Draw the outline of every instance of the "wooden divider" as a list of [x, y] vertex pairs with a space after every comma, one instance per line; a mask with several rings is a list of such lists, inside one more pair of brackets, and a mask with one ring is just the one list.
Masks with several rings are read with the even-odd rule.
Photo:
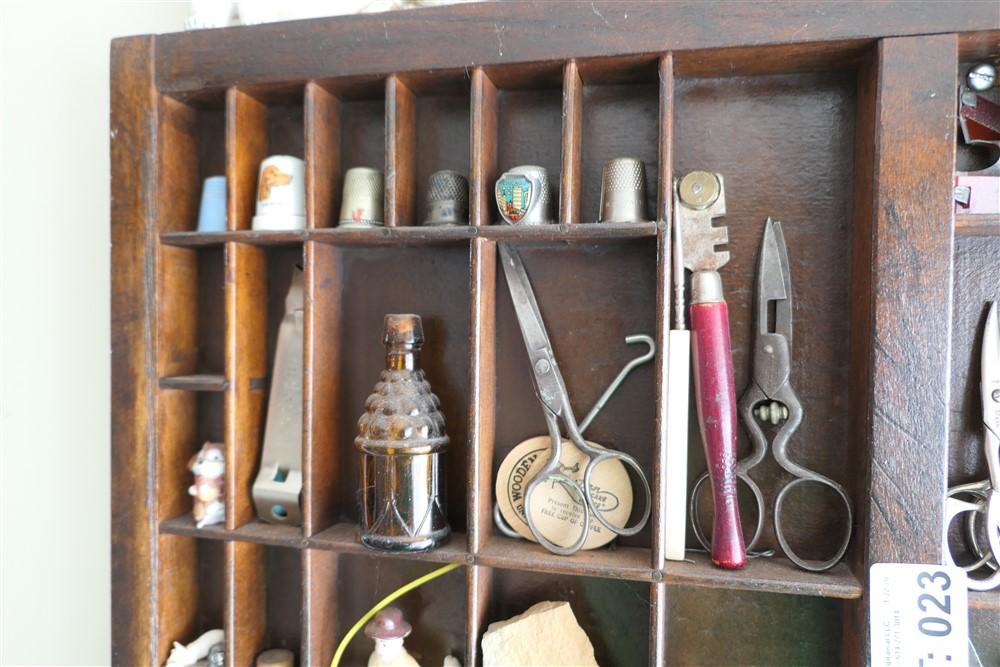
[[394, 74], [386, 78], [385, 127], [386, 156], [385, 177], [385, 225], [389, 227], [413, 225], [416, 212], [415, 154], [416, 148], [416, 107], [414, 93]]
[[667, 342], [670, 323], [672, 284], [671, 232], [673, 167], [672, 163], [673, 91], [673, 64], [671, 55], [667, 54], [659, 62], [660, 95], [659, 104], [659, 179], [657, 185], [657, 207], [656, 218], [660, 225], [657, 236], [656, 323], [655, 337], [657, 354], [654, 360], [655, 368], [656, 413], [655, 438], [651, 489], [653, 496], [651, 517], [652, 529], [652, 566], [654, 570], [662, 570], [665, 564], [666, 537], [664, 531], [666, 511], [666, 478], [665, 474], [667, 425]]
[[232, 230], [250, 230], [254, 211], [258, 166], [267, 154], [267, 110], [265, 105], [237, 87], [230, 87], [226, 95], [226, 165], [227, 187], [227, 229]]
[[313, 80], [306, 84], [304, 96], [304, 115], [306, 183], [306, 204], [307, 226], [310, 229], [336, 226], [335, 216], [339, 215], [342, 175], [340, 100]]
[[225, 545], [225, 594], [224, 623], [227, 667], [250, 665], [264, 648], [266, 628], [266, 584], [264, 575], [266, 554], [264, 545], [245, 542], [227, 541]]
[[562, 156], [561, 160], [559, 222], [565, 224], [576, 224], [581, 222], [581, 194], [583, 99], [582, 81], [576, 61], [571, 59], [564, 65], [563, 72], [562, 143]]
[[331, 245], [308, 240], [305, 244], [304, 380], [303, 423], [303, 493], [304, 535], [311, 536], [329, 527], [335, 520], [336, 501], [340, 494], [336, 481], [342, 478], [338, 468], [341, 458], [337, 450], [337, 408], [341, 399], [341, 385], [339, 377], [341, 345], [337, 335], [341, 312], [339, 269], [339, 251]]
[[487, 620], [489, 608], [489, 603], [493, 588], [493, 568], [469, 565], [466, 569], [467, 608], [466, 631], [466, 653], [464, 665], [474, 666], [481, 663], [482, 657], [479, 653], [479, 643], [483, 633], [488, 624]]
[[470, 390], [468, 468], [468, 553], [479, 554], [492, 533], [492, 467], [494, 440], [496, 362], [495, 358], [496, 276], [496, 242], [481, 238], [472, 240], [470, 351]]
[[[864, 459], [867, 484], [860, 497], [872, 499], [858, 510], [856, 538], [863, 541], [863, 557], [855, 565], [858, 578], [866, 578], [871, 564], [882, 562], [941, 563], [941, 534], [947, 478], [953, 229], [953, 170], [955, 158], [955, 120], [958, 49], [955, 34], [884, 39], [879, 42], [868, 90], [873, 118], [863, 126], [874, 139], [874, 155], [856, 181], [865, 183], [856, 197], [855, 222], [870, 241], [854, 245], [861, 264], [854, 278], [867, 287], [866, 312], [854, 313], [861, 336], [852, 350], [865, 374], [854, 397], [858, 430], [866, 435], [870, 449]], [[854, 632], [864, 637], [869, 599], [852, 619]], [[851, 658], [858, 665], [870, 660], [870, 644], [862, 639]], [[918, 340], [938, 343], [915, 345]], [[920, 145], [918, 154], [908, 147]]]
[[267, 277], [266, 248], [231, 242], [226, 244], [226, 263], [225, 294], [227, 330], [226, 335], [226, 375], [229, 385], [225, 395], [226, 493], [226, 529], [233, 530], [253, 520], [255, 515], [251, 497], [251, 486], [257, 470], [262, 443], [265, 388], [268, 373], [266, 343]]
[[335, 635], [338, 624], [337, 587], [340, 556], [336, 553], [314, 549], [302, 550], [302, 566], [303, 624], [301, 652], [297, 664], [305, 666], [316, 665], [323, 667], [330, 664], [336, 646], [340, 638]]
[[[251, 490], [259, 461], [262, 442], [267, 363], [267, 248], [229, 241], [225, 245], [225, 373], [228, 386], [225, 393], [226, 501], [226, 529], [233, 530], [255, 519]], [[225, 545], [225, 600], [224, 607], [227, 665], [249, 665], [263, 648], [266, 627], [265, 548], [259, 544], [229, 541]], [[237, 88], [229, 88], [226, 99], [226, 154], [228, 229], [249, 231], [254, 212], [258, 169], [268, 150], [267, 110], [264, 104]]]
[[481, 66], [472, 70], [471, 97], [471, 159], [469, 180], [470, 186], [470, 225], [483, 226], [490, 224], [490, 213], [494, 204], [493, 190], [497, 175], [497, 120], [498, 109], [497, 88]]
[[668, 627], [667, 594], [668, 595], [667, 585], [662, 582], [650, 584], [649, 651], [649, 666], [654, 667], [659, 667], [667, 665], [668, 653], [667, 649]]

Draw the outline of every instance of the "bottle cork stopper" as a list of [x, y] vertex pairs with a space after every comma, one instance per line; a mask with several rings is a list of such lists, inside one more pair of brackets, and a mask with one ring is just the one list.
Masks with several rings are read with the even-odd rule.
[[424, 340], [421, 317], [415, 314], [386, 314], [384, 320], [384, 336], [383, 341], [385, 345], [391, 347], [418, 348], [423, 344]]

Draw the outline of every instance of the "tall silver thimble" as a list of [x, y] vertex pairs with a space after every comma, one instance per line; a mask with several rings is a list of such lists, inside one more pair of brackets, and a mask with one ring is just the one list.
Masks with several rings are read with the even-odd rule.
[[469, 188], [467, 179], [458, 172], [451, 170], [442, 170], [434, 173], [430, 176], [428, 183], [427, 208], [427, 217], [423, 224], [428, 226], [467, 224], [469, 217]]
[[384, 177], [382, 172], [368, 167], [352, 167], [345, 172], [341, 206], [338, 227], [368, 227], [384, 225]]
[[555, 222], [551, 213], [551, 195], [546, 168], [537, 166], [525, 165], [513, 168], [502, 175], [495, 185], [495, 195], [500, 214], [506, 223], [516, 225], [531, 225], [550, 224]]
[[603, 169], [599, 222], [639, 222], [647, 220], [645, 207], [646, 189], [644, 163], [636, 158], [627, 157], [610, 159]]

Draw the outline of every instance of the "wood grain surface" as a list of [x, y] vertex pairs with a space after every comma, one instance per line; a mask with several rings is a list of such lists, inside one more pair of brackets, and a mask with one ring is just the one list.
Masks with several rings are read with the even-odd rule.
[[873, 243], [871, 373], [871, 444], [868, 494], [873, 500], [861, 513], [861, 525], [868, 537], [866, 566], [878, 562], [940, 562], [940, 519], [943, 515], [949, 424], [949, 344], [951, 335], [952, 189], [951, 171], [955, 156], [954, 121], [957, 44], [954, 36], [887, 39], [880, 42], [879, 57]]
[[111, 556], [112, 573], [111, 658], [118, 664], [159, 663], [162, 657], [157, 642], [158, 611], [151, 593], [158, 589], [157, 542], [150, 519], [155, 480], [150, 471], [150, 462], [155, 455], [155, 409], [153, 403], [155, 356], [147, 341], [155, 326], [155, 296], [150, 287], [156, 268], [150, 265], [155, 241], [153, 184], [143, 176], [155, 172], [156, 96], [153, 87], [152, 39], [137, 37], [113, 41], [111, 52], [111, 131], [112, 187], [115, 194], [111, 203], [111, 261], [114, 268], [111, 279], [111, 450], [113, 458]]
[[[774, 3], [739, 3], [722, 12], [701, 3], [652, 3], [639, 1], [607, 1], [590, 3], [542, 3], [519, 6], [516, 12], [498, 2], [259, 26], [253, 28], [180, 33], [157, 37], [156, 80], [161, 89], [175, 93], [227, 86], [238, 80], [247, 83], [302, 82], [328, 75], [333, 66], [339, 76], [363, 76], [402, 70], [417, 71], [464, 64], [493, 65], [559, 60], [571, 55], [580, 58], [735, 47], [877, 39], [883, 36], [998, 30], [1000, 20], [991, 1], [878, 2], [860, 12], [856, 3], [788, 0]], [[776, 67], [794, 67], [795, 59], [771, 59]]]

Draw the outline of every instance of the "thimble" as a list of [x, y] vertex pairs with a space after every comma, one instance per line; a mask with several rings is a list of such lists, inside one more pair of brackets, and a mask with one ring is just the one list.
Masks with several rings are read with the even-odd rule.
[[274, 155], [263, 160], [260, 165], [258, 181], [256, 212], [251, 225], [254, 230], [292, 230], [305, 228], [305, 194], [304, 161], [296, 157], [285, 155]]
[[446, 225], [467, 224], [469, 211], [468, 204], [468, 182], [466, 178], [454, 170], [442, 170], [432, 174], [429, 179], [427, 201], [427, 218], [423, 224], [431, 226], [438, 225]]
[[524, 165], [516, 167], [504, 173], [496, 183], [495, 196], [501, 217], [509, 224], [525, 225], [553, 224], [551, 212], [551, 197], [546, 168], [536, 166]]
[[610, 159], [604, 167], [600, 200], [600, 211], [599, 222], [639, 222], [647, 220], [645, 208], [646, 189], [644, 163], [637, 158], [625, 157]]
[[382, 172], [368, 167], [352, 167], [345, 172], [341, 207], [338, 226], [343, 227], [368, 227], [384, 225], [384, 177]]
[[205, 179], [202, 194], [199, 212], [197, 231], [202, 232], [226, 232], [227, 210], [227, 192], [225, 176], [213, 176]]

